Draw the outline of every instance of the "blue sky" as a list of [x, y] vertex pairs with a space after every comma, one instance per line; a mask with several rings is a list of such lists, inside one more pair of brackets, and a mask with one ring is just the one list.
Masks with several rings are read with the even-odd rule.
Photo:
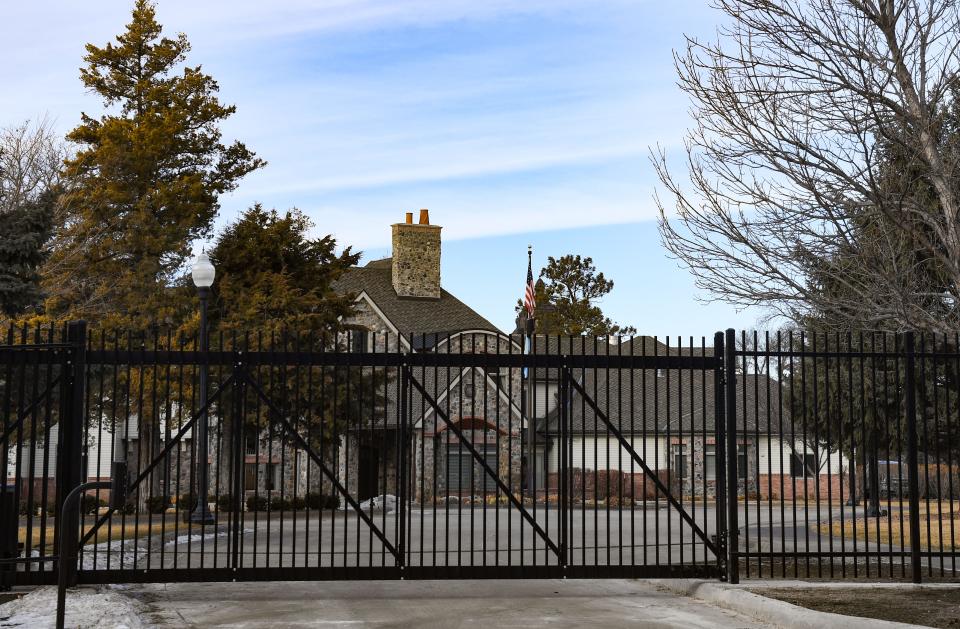
[[[649, 147], [659, 143], [678, 159], [688, 118], [688, 102], [677, 86], [670, 51], [683, 46], [683, 34], [711, 37], [719, 17], [700, 0], [670, 2], [558, 0], [337, 0], [213, 1], [159, 0], [157, 15], [168, 31], [185, 31], [194, 46], [188, 63], [200, 64], [220, 82], [222, 98], [239, 109], [224, 128], [227, 136], [241, 139], [270, 163], [223, 200], [221, 225], [255, 201], [280, 209], [296, 205], [312, 217], [318, 233], [329, 233], [377, 258], [388, 254], [389, 224], [401, 220], [404, 212], [429, 207], [433, 221], [444, 226], [443, 279], [445, 287], [506, 330], [526, 272], [526, 244], [534, 245], [535, 265], [568, 252], [589, 256], [617, 284], [602, 306], [612, 318], [651, 334], [705, 335], [726, 326], [752, 327], [762, 313], [702, 302], [689, 274], [666, 256], [656, 231], [655, 176], [647, 158]], [[105, 43], [128, 22], [130, 1], [84, 2], [38, 0], [6, 7], [0, 30], [0, 50], [18, 62], [5, 71], [5, 88], [0, 95], [0, 125], [48, 114], [64, 132], [77, 122], [79, 112], [100, 113], [100, 103], [84, 91], [77, 77], [85, 42]]]

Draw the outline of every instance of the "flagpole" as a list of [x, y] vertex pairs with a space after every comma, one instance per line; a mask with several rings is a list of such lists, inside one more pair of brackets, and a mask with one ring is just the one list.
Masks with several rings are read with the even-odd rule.
[[[536, 414], [534, 406], [534, 383], [535, 369], [529, 366], [526, 371], [527, 387], [526, 395], [527, 399], [528, 445], [527, 487], [535, 504], [536, 501], [536, 490], [535, 483], [536, 477], [535, 426]], [[534, 315], [528, 311], [525, 323], [526, 342], [525, 346], [528, 356], [533, 354], [533, 339], [536, 321]], [[528, 277], [532, 270], [532, 245], [528, 245]]]

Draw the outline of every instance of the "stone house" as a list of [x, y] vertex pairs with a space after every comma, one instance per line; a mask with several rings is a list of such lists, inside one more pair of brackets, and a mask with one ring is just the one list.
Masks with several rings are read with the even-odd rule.
[[[342, 437], [338, 455], [338, 474], [349, 492], [361, 500], [377, 495], [397, 493], [397, 470], [401, 455], [411, 457], [409, 488], [415, 500], [426, 502], [452, 495], [472, 495], [493, 490], [494, 483], [463, 442], [468, 440], [506, 484], [518, 491], [521, 480], [521, 436], [524, 425], [519, 403], [520, 373], [517, 369], [411, 367], [411, 375], [423, 388], [410, 387], [407, 415], [407, 452], [401, 453], [399, 384], [396, 378], [384, 385], [384, 403], [365, 426], [355, 422]], [[421, 210], [419, 223], [414, 223], [412, 213], [407, 213], [405, 222], [392, 225], [392, 256], [348, 270], [337, 282], [335, 290], [355, 295], [356, 314], [345, 323], [354, 327], [350, 347], [378, 352], [427, 353], [521, 353], [519, 344], [440, 285], [441, 227], [430, 224], [428, 210]]]

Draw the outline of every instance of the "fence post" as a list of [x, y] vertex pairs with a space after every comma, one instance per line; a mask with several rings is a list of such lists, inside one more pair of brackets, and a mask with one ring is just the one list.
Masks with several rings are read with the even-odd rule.
[[[70, 346], [67, 360], [63, 367], [58, 438], [56, 524], [65, 530], [76, 532], [79, 526], [79, 509], [64, 510], [64, 502], [67, 495], [81, 484], [84, 472], [81, 468], [84, 423], [86, 326], [86, 321], [70, 321], [67, 326], [67, 342]], [[68, 547], [57, 548], [58, 557], [77, 558], [78, 536], [75, 534], [60, 536]], [[58, 569], [64, 572], [66, 585], [72, 586], [77, 583], [77, 565], [75, 560], [66, 562], [58, 560]]]
[[739, 583], [738, 528], [738, 462], [736, 384], [736, 360], [735, 349], [736, 345], [735, 330], [730, 328], [726, 330], [724, 352], [725, 374], [725, 397], [727, 488], [726, 496], [727, 516], [727, 551], [728, 555], [727, 566], [728, 582], [732, 584]]
[[715, 482], [716, 516], [717, 543], [721, 556], [716, 557], [719, 565], [724, 570], [723, 578], [727, 578], [727, 563], [726, 482], [726, 427], [724, 373], [725, 344], [723, 332], [716, 332], [714, 339], [714, 422]]
[[[405, 576], [405, 569], [408, 564], [407, 549], [407, 466], [409, 465], [407, 447], [407, 424], [410, 416], [408, 407], [409, 387], [409, 373], [406, 361], [402, 361], [399, 369], [401, 377], [400, 386], [399, 423], [398, 438], [399, 442], [397, 484], [397, 505], [396, 509], [397, 535], [396, 547], [399, 560], [398, 571], [402, 580]], [[411, 347], [413, 338], [411, 334]]]
[[920, 515], [919, 513], [918, 450], [917, 420], [915, 394], [916, 381], [915, 372], [915, 341], [913, 331], [907, 331], [904, 336], [906, 358], [905, 373], [905, 391], [907, 443], [909, 500], [910, 509], [909, 519], [912, 578], [914, 583], [921, 583]]

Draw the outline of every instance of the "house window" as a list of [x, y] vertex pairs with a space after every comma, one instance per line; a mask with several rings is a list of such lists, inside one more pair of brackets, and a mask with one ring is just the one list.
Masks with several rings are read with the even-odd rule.
[[674, 472], [678, 479], [688, 478], [689, 474], [687, 467], [687, 446], [684, 444], [675, 444], [672, 446], [674, 461]]
[[717, 468], [716, 445], [704, 445], [704, 452], [705, 477], [707, 481], [716, 480], [717, 476]]
[[747, 444], [739, 444], [737, 452], [738, 474], [738, 478], [747, 478], [748, 474], [748, 465]]
[[[450, 444], [447, 456], [447, 465], [446, 476], [448, 493], [471, 493], [477, 491], [489, 492], [496, 490], [496, 482], [485, 470], [469, 450], [456, 444]], [[497, 471], [497, 455], [495, 446], [476, 445], [475, 447], [492, 470]]]
[[279, 466], [275, 464], [266, 464], [265, 469], [264, 478], [265, 490], [270, 491], [277, 490], [279, 485], [278, 478]]
[[796, 478], [804, 478], [816, 475], [814, 471], [817, 467], [817, 459], [815, 453], [806, 453], [802, 454], [795, 452], [790, 456], [791, 477]]
[[364, 330], [352, 330], [350, 337], [350, 350], [353, 352], [359, 353], [368, 351], [368, 331]]
[[271, 491], [277, 490], [279, 486], [279, 465], [275, 464], [266, 464], [246, 463], [244, 466], [244, 489], [247, 491], [256, 491], [258, 488], [258, 472], [262, 472], [263, 476], [264, 490]]
[[244, 466], [244, 489], [248, 491], [255, 491], [257, 488], [257, 465], [254, 463], [246, 463]]
[[244, 436], [245, 448], [245, 454], [250, 455], [255, 455], [257, 452], [257, 434], [248, 434]]

